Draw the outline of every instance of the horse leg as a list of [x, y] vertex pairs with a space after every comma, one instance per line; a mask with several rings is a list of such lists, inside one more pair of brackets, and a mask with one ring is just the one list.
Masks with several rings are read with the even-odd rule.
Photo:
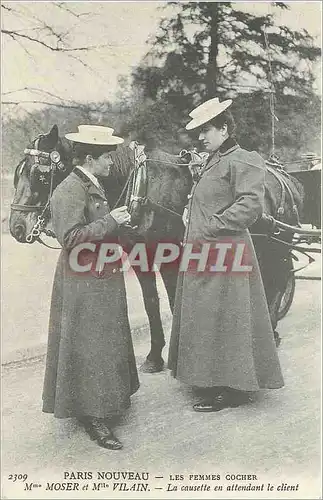
[[173, 313], [174, 307], [175, 298], [177, 281], [178, 274], [178, 270], [173, 267], [169, 267], [162, 265], [160, 271], [161, 276], [163, 280], [168, 297], [169, 305], [172, 313]]
[[263, 280], [263, 281], [268, 307], [271, 322], [275, 341], [277, 348], [281, 342], [281, 338], [277, 330], [278, 318], [278, 314], [281, 298], [281, 294], [280, 289], [277, 288], [277, 283], [275, 283], [275, 279], [269, 280]]
[[281, 338], [276, 330], [278, 322], [278, 314], [283, 286], [282, 281], [284, 277], [282, 266], [282, 257], [275, 247], [267, 240], [262, 240], [255, 239], [254, 244], [260, 269], [265, 292], [270, 317], [275, 341], [277, 348], [281, 342]]
[[163, 347], [165, 346], [165, 340], [160, 313], [159, 298], [156, 283], [156, 277], [155, 273], [142, 273], [135, 265], [134, 268], [142, 290], [145, 309], [148, 317], [150, 330], [151, 348], [149, 353], [140, 369], [146, 373], [154, 373], [163, 371], [164, 361], [161, 355]]
[[288, 249], [281, 244], [273, 243], [273, 255], [275, 256], [274, 260], [275, 266], [272, 270], [272, 278], [274, 294], [273, 298], [271, 300], [274, 313], [273, 323], [274, 333], [277, 348], [280, 344], [281, 340], [276, 330], [278, 319], [279, 310], [284, 293], [286, 289], [290, 274], [292, 264], [291, 260], [291, 256]]

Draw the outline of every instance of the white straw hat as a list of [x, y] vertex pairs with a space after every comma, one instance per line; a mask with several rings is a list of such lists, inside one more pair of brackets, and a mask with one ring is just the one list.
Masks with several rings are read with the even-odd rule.
[[231, 98], [220, 103], [218, 98], [212, 98], [197, 107], [188, 114], [192, 119], [186, 126], [186, 130], [191, 130], [196, 128], [206, 123], [220, 114], [232, 104]]
[[70, 133], [65, 135], [66, 138], [72, 141], [82, 143], [95, 145], [106, 146], [110, 146], [121, 144], [124, 142], [124, 139], [113, 135], [114, 129], [109, 127], [90, 125], [79, 125], [77, 133]]

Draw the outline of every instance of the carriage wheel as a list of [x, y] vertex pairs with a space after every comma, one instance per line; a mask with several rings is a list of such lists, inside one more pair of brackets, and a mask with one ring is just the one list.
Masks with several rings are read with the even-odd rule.
[[279, 308], [278, 313], [278, 321], [282, 319], [288, 312], [292, 304], [295, 292], [295, 273], [291, 272], [284, 292], [281, 299]]

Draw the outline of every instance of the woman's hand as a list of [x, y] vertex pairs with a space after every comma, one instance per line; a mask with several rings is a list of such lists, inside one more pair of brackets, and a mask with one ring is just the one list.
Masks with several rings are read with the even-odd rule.
[[128, 210], [127, 206], [122, 206], [111, 211], [110, 214], [117, 223], [119, 225], [125, 224], [130, 222], [131, 218], [131, 216]]

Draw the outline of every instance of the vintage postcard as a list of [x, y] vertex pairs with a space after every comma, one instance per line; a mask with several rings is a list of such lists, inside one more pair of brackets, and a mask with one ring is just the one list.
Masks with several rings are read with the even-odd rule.
[[2, 440], [1, 499], [316, 499], [322, 497], [321, 452], [321, 96], [322, 2], [112, 1], [1, 1], [2, 120], [1, 125], [2, 224], [1, 229]]

